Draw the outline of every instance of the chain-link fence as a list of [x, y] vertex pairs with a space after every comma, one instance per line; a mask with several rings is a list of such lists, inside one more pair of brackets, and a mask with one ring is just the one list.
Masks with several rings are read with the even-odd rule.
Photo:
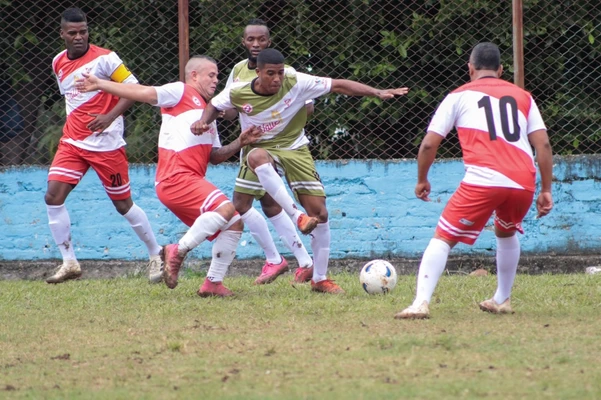
[[[371, 98], [353, 98], [331, 95], [317, 99], [314, 115], [307, 127], [313, 153], [319, 159], [362, 158], [385, 159], [414, 157], [431, 115], [444, 95], [468, 80], [466, 65], [471, 48], [480, 41], [493, 41], [501, 47], [505, 79], [513, 81], [512, 2], [492, 0], [404, 0], [220, 1], [190, 0], [189, 9], [190, 54], [208, 54], [218, 60], [222, 87], [232, 66], [246, 56], [241, 43], [242, 30], [249, 19], [258, 17], [266, 21], [271, 30], [273, 45], [285, 54], [288, 62], [300, 71], [317, 75], [351, 79], [382, 88], [410, 86], [409, 96], [386, 102]], [[556, 154], [600, 153], [601, 119], [601, 4], [596, 0], [571, 1], [559, 0], [523, 0], [525, 85], [534, 95], [546, 121]], [[1, 0], [0, 7], [2, 17], [0, 22], [2, 98], [1, 162], [5, 165], [49, 164], [61, 135], [65, 107], [51, 70], [51, 59], [65, 47], [59, 37], [60, 14], [72, 2], [54, 1]], [[82, 6], [88, 16], [90, 42], [116, 51], [143, 84], [156, 85], [178, 80], [178, 0], [122, 0], [109, 2], [88, 2]], [[160, 116], [158, 110], [146, 105], [136, 105], [127, 114], [126, 137], [130, 162], [155, 162]], [[456, 136], [450, 135], [439, 154], [444, 157], [457, 157], [461, 155]], [[237, 122], [222, 122], [219, 127], [225, 144], [238, 133]]]

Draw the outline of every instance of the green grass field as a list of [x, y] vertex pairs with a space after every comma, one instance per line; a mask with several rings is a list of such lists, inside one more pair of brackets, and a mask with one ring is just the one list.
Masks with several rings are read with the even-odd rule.
[[348, 292], [340, 297], [311, 293], [307, 285], [291, 287], [289, 274], [264, 287], [253, 286], [251, 277], [228, 278], [225, 283], [238, 294], [234, 299], [200, 299], [195, 293], [203, 278], [193, 276], [182, 279], [175, 290], [149, 285], [144, 279], [84, 280], [53, 286], [37, 281], [0, 281], [0, 398], [95, 398], [118, 399], [142, 398], [255, 399], [436, 399], [459, 398], [520, 399], [601, 399], [601, 275], [518, 275], [512, 301], [516, 315], [495, 316], [481, 312], [476, 304], [492, 295], [496, 286], [496, 277], [443, 276], [431, 305], [432, 319], [424, 321], [397, 321], [392, 316], [411, 302], [415, 285], [415, 276], [401, 276], [397, 288], [387, 296], [369, 296], [360, 289], [357, 276], [345, 274], [334, 277]]

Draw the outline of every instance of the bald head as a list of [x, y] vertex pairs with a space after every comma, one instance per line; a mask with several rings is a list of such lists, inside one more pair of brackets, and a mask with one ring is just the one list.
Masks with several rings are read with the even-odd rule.
[[205, 101], [209, 101], [213, 96], [217, 86], [218, 80], [218, 70], [216, 61], [212, 58], [207, 56], [193, 56], [186, 65], [185, 70], [185, 83], [195, 88], [199, 94], [203, 97]]
[[199, 56], [194, 56], [190, 58], [185, 67], [185, 78], [186, 80], [190, 79], [192, 72], [197, 71], [197, 72], [205, 66], [205, 64], [212, 64], [217, 65], [216, 60], [208, 56], [202, 55], [197, 55]]

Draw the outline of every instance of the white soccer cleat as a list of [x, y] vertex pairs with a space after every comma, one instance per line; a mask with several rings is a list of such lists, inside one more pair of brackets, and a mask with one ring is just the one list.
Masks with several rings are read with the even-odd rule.
[[163, 263], [161, 259], [160, 255], [150, 256], [150, 260], [148, 266], [148, 278], [150, 283], [156, 284], [161, 282], [163, 278]]
[[496, 303], [496, 302], [493, 298], [480, 302], [479, 306], [482, 311], [489, 312], [495, 314], [513, 314], [514, 312], [511, 307], [510, 300], [509, 298], [501, 304]]
[[77, 260], [68, 260], [58, 267], [54, 275], [51, 276], [46, 279], [46, 282], [50, 284], [55, 284], [64, 282], [68, 280], [77, 279], [81, 277], [82, 273], [81, 268]]
[[424, 300], [421, 305], [417, 306], [412, 305], [408, 307], [394, 316], [395, 319], [428, 319], [430, 315], [428, 302]]

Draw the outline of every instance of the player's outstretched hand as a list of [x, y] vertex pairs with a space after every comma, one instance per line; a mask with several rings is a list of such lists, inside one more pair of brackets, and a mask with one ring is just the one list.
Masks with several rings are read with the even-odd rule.
[[83, 79], [79, 79], [75, 81], [76, 89], [80, 92], [89, 92], [99, 90], [98, 83], [100, 79], [92, 74], [83, 73]]
[[210, 125], [208, 124], [201, 123], [201, 121], [195, 121], [191, 126], [191, 132], [195, 135], [201, 135], [206, 132], [210, 130]]
[[537, 212], [538, 210], [537, 218], [545, 216], [552, 210], [553, 206], [553, 201], [552, 196], [550, 192], [541, 192], [538, 197], [536, 202]]
[[396, 96], [401, 96], [407, 94], [410, 88], [404, 87], [401, 88], [393, 89], [388, 89], [379, 91], [377, 96], [381, 99], [383, 100], [387, 100], [392, 98]]
[[246, 146], [246, 145], [254, 143], [260, 139], [263, 134], [262, 130], [258, 127], [254, 126], [250, 126], [250, 127], [243, 131], [240, 135], [240, 142], [241, 146]]
[[422, 200], [427, 202], [431, 201], [429, 197], [429, 195], [431, 191], [431, 187], [429, 181], [424, 181], [426, 182], [418, 182], [415, 188], [415, 193], [416, 197]]

